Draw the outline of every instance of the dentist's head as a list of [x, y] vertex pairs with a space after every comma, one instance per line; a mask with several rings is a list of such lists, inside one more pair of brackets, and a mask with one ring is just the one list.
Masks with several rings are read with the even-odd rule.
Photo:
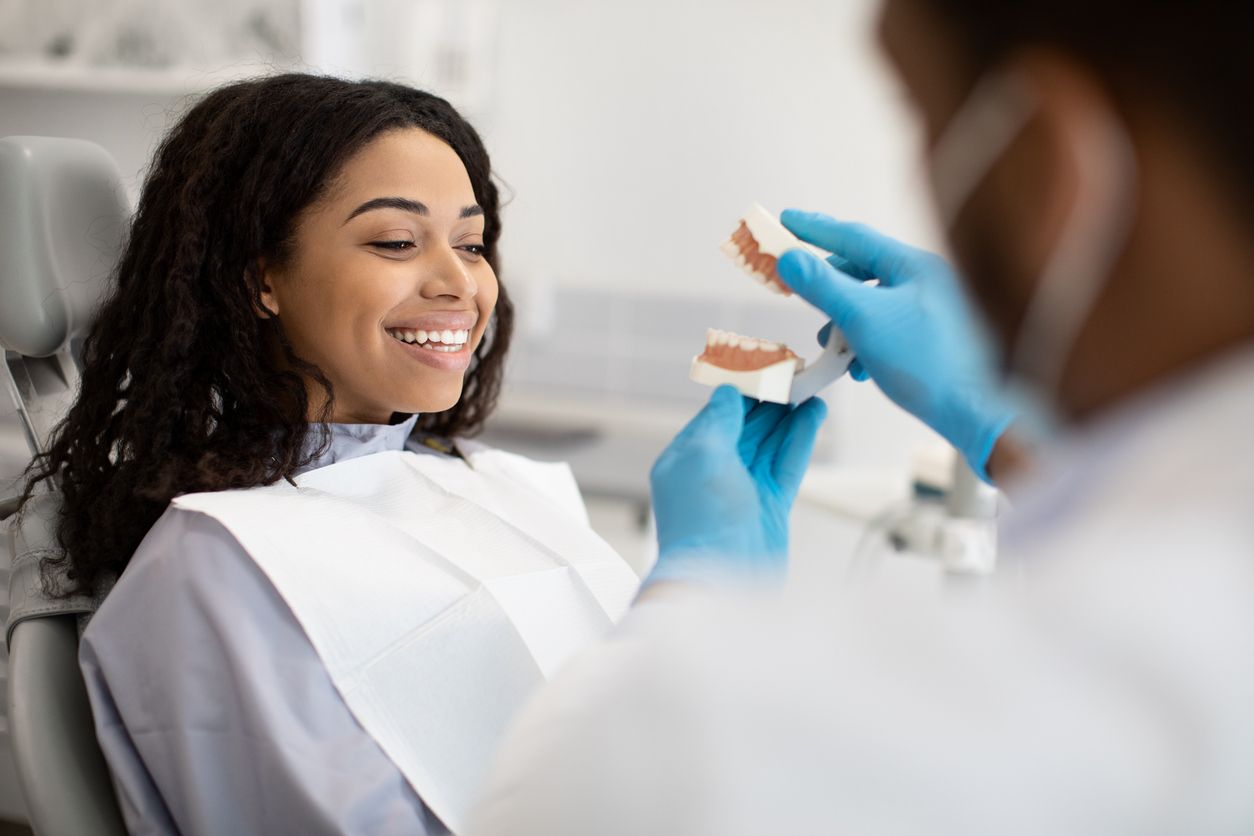
[[1254, 338], [1254, 126], [1246, 104], [1254, 90], [1254, 62], [1249, 58], [1248, 14], [1240, 5], [1211, 0], [1136, 3], [1107, 0], [885, 0], [880, 25], [881, 41], [924, 122], [938, 206], [971, 291], [993, 327], [1009, 370], [1068, 417], [1081, 419], [1159, 380]]

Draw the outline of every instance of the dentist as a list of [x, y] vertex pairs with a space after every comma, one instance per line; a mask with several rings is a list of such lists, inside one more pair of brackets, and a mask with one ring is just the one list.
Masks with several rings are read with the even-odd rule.
[[827, 263], [796, 251], [780, 260], [782, 277], [840, 328], [860, 359], [855, 371], [949, 439], [975, 470], [1008, 490], [1016, 506], [1001, 535], [1002, 564], [1015, 567], [978, 588], [793, 590], [769, 599], [722, 595], [703, 566], [744, 566], [743, 576], [780, 575], [787, 543], [779, 522], [789, 504], [753, 465], [763, 440], [747, 430], [741, 398], [721, 389], [659, 459], [653, 483], [661, 556], [638, 605], [605, 646], [573, 663], [527, 709], [501, 752], [471, 834], [905, 834], [1230, 834], [1254, 832], [1254, 201], [1254, 121], [1246, 114], [1254, 82], [1248, 11], [1217, 1], [1134, 3], [1115, 0], [885, 0], [880, 23], [881, 43], [924, 120], [936, 201], [961, 269], [854, 224], [792, 211], [783, 220], [798, 236], [835, 254]]

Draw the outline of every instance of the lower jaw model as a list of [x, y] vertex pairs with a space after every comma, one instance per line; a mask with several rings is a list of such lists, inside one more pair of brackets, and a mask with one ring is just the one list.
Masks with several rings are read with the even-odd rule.
[[[785, 345], [710, 328], [704, 352], [693, 359], [689, 379], [707, 386], [733, 385], [745, 396], [759, 400], [785, 404], [798, 403], [816, 393], [844, 373], [852, 359], [841, 335], [833, 328], [825, 354], [810, 367]], [[827, 254], [796, 239], [770, 212], [755, 204], [744, 216], [733, 235], [721, 246], [722, 251], [760, 283], [775, 293], [789, 296], [793, 293], [781, 280], [776, 270], [777, 259], [785, 252], [795, 248], [806, 249], [823, 258]]]
[[804, 362], [789, 348], [780, 344], [739, 335], [711, 328], [707, 333], [707, 341], [705, 351], [694, 359], [689, 377], [696, 382], [712, 386], [732, 384], [744, 394], [759, 400], [781, 403], [789, 403], [792, 383], [795, 373], [804, 367]]

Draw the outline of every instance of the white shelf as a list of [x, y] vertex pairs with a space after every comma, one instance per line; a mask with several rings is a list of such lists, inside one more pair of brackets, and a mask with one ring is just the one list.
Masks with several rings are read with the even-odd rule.
[[284, 71], [289, 68], [259, 63], [242, 63], [212, 70], [192, 68], [149, 69], [116, 67], [97, 67], [69, 64], [47, 64], [34, 62], [0, 63], [0, 88], [58, 91], [176, 96], [203, 92], [230, 81]]

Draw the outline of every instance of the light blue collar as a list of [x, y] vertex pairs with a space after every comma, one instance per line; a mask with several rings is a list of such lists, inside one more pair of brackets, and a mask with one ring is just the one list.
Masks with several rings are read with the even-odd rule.
[[419, 417], [416, 413], [399, 424], [351, 424], [331, 423], [324, 425], [311, 425], [306, 449], [315, 449], [322, 446], [329, 432], [329, 442], [321, 454], [297, 473], [302, 473], [338, 462], [381, 452], [403, 450]]

